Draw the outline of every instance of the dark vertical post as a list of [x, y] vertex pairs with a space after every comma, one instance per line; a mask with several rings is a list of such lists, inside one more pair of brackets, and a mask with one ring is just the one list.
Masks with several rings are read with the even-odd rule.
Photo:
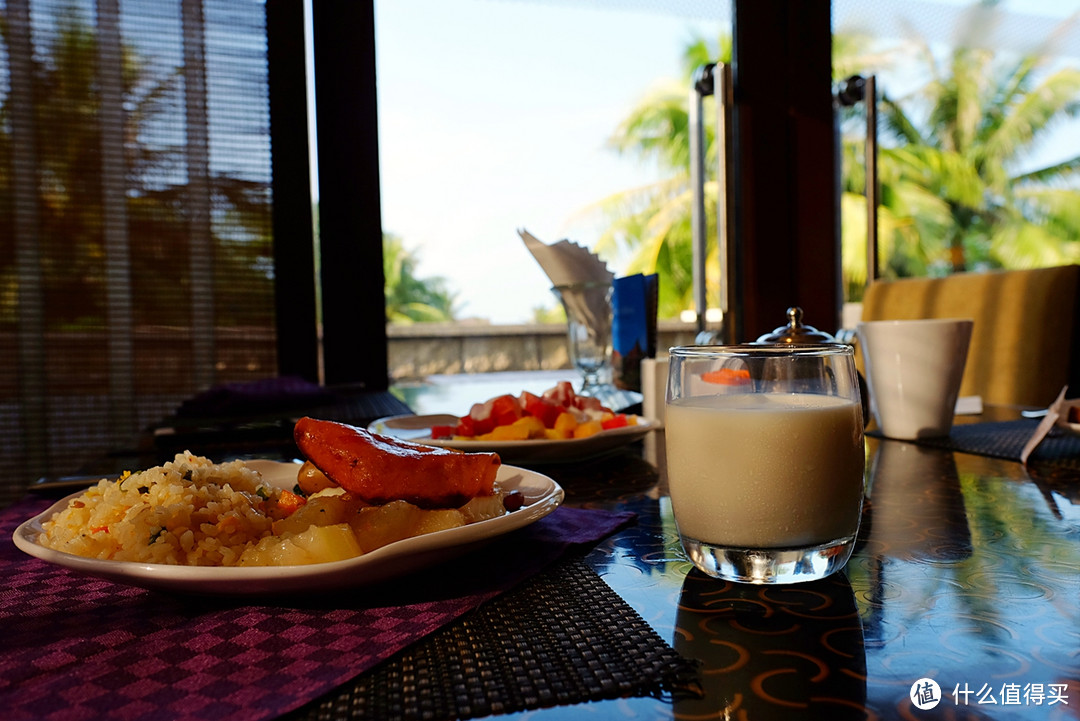
[[187, 175], [184, 203], [187, 216], [189, 293], [191, 306], [191, 355], [192, 381], [196, 389], [202, 390], [212, 386], [216, 373], [216, 327], [214, 273], [215, 251], [211, 228], [209, 161], [209, 137], [205, 45], [206, 30], [202, 0], [182, 0], [181, 9], [184, 63], [183, 67], [185, 114], [185, 168]]
[[309, 105], [305, 14], [302, 0], [268, 0], [266, 4], [269, 98], [272, 147], [272, 182], [274, 277], [278, 371], [280, 375], [300, 377], [312, 382], [322, 381], [318, 321], [311, 161], [309, 143]]
[[788, 306], [802, 306], [807, 323], [831, 332], [839, 328], [841, 311], [840, 266], [831, 67], [831, 13], [829, 0], [794, 2], [783, 0], [734, 0], [733, 92], [735, 105], [736, 201], [735, 231], [740, 250], [738, 273], [742, 314], [742, 341], [751, 340], [783, 323]]
[[6, 4], [5, 15], [10, 68], [8, 108], [11, 136], [12, 197], [15, 237], [15, 265], [17, 277], [17, 362], [19, 405], [22, 415], [21, 423], [24, 472], [29, 477], [46, 472], [49, 460], [48, 403], [46, 379], [45, 290], [42, 262], [39, 198], [39, 176], [34, 107], [34, 77], [30, 0], [12, 0]]
[[101, 140], [102, 218], [105, 259], [107, 314], [106, 322], [109, 384], [109, 428], [113, 442], [126, 443], [137, 432], [135, 394], [134, 345], [131, 259], [127, 209], [128, 187], [124, 144], [126, 121], [123, 98], [123, 74], [119, 0], [98, 0], [95, 5], [98, 31], [98, 74], [100, 106], [97, 116]]
[[377, 131], [374, 0], [320, 0], [312, 4], [313, 20], [316, 123], [318, 129], [319, 255], [325, 381], [329, 385], [358, 385], [367, 390], [387, 390], [388, 374]]

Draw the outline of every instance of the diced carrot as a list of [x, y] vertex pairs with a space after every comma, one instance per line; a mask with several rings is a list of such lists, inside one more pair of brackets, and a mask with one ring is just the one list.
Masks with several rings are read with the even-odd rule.
[[218, 522], [217, 527], [220, 531], [224, 531], [226, 532], [238, 530], [242, 525], [239, 519], [235, 516], [227, 515]]
[[288, 490], [283, 489], [277, 503], [279, 509], [286, 515], [290, 515], [302, 506], [307, 502], [305, 498]]

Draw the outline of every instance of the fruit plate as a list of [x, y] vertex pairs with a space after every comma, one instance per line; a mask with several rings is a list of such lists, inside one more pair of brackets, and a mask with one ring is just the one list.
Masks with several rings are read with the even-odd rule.
[[[526, 504], [518, 510], [496, 518], [398, 541], [352, 559], [307, 565], [242, 567], [196, 567], [91, 559], [62, 552], [41, 545], [38, 540], [44, 522], [80, 493], [72, 494], [19, 526], [13, 534], [15, 545], [29, 555], [77, 572], [121, 583], [149, 588], [200, 594], [244, 595], [301, 592], [368, 586], [421, 570], [455, 557], [491, 539], [529, 525], [551, 513], [562, 503], [564, 490], [550, 477], [525, 469], [502, 464], [496, 478], [504, 489], [520, 491]], [[296, 482], [298, 464], [254, 459], [246, 463], [262, 473], [265, 481], [281, 488], [292, 488]]]
[[458, 418], [452, 415], [439, 414], [435, 415], [401, 415], [386, 417], [375, 421], [368, 426], [368, 431], [418, 443], [470, 452], [497, 452], [504, 463], [557, 463], [582, 460], [599, 455], [641, 439], [650, 432], [660, 427], [660, 422], [639, 416], [637, 424], [603, 431], [585, 438], [560, 440], [537, 439], [514, 441], [431, 439], [431, 427], [438, 425], [456, 425]]

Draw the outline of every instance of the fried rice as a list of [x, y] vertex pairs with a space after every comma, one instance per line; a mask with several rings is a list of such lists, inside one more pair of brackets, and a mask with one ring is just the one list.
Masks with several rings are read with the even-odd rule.
[[44, 523], [40, 543], [53, 549], [85, 557], [123, 561], [198, 566], [236, 566], [245, 550], [272, 533], [272, 520], [265, 510], [281, 492], [264, 482], [260, 474], [239, 461], [216, 464], [204, 457], [180, 452], [171, 462], [114, 480], [104, 480], [68, 502], [68, 506]]

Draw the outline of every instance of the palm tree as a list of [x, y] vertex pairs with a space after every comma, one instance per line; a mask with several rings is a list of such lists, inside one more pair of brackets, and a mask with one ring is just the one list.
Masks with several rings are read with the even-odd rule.
[[[37, 200], [35, 241], [40, 245], [45, 321], [50, 328], [80, 328], [104, 326], [108, 312], [103, 213], [104, 181], [100, 169], [102, 128], [86, 118], [98, 116], [102, 100], [96, 66], [85, 59], [97, 57], [98, 31], [92, 21], [75, 12], [62, 14], [55, 35], [36, 47], [30, 62], [33, 95], [26, 99], [36, 155], [27, 173]], [[121, 46], [119, 91], [125, 101], [123, 164], [129, 186], [123, 191], [125, 230], [130, 242], [130, 293], [133, 298], [133, 324], [188, 325], [191, 321], [191, 272], [177, 258], [187, 257], [186, 182], [175, 177], [187, 149], [169, 138], [143, 129], [183, 111], [175, 99], [182, 80], [182, 68], [156, 69], [130, 47]], [[215, 215], [211, 223], [215, 271], [212, 289], [215, 298], [213, 322], [219, 325], [270, 324], [273, 294], [270, 192], [266, 181], [215, 171], [206, 179]], [[14, 145], [10, 128], [13, 109], [10, 94], [0, 106], [0, 230], [6, 238], [15, 238], [13, 195], [16, 184], [12, 172]], [[16, 258], [6, 248], [0, 255], [0, 324], [13, 324], [19, 313], [15, 290], [20, 282]], [[0, 17], [0, 37], [10, 47], [9, 22]]]
[[[977, 46], [1001, 17], [992, 3], [973, 6], [966, 24], [967, 38], [941, 62], [926, 43], [915, 44], [930, 79], [919, 91], [897, 100], [886, 95], [881, 105], [885, 128], [878, 160], [882, 202], [878, 210], [879, 248], [885, 277], [939, 274], [983, 267], [1036, 267], [1080, 261], [1080, 194], [1065, 182], [1080, 165], [1080, 155], [1044, 168], [1024, 168], [1023, 163], [1051, 127], [1080, 110], [1080, 70], [1069, 68], [1046, 72], [1053, 57], [1048, 48], [1010, 61]], [[692, 42], [683, 53], [683, 77], [654, 88], [628, 115], [609, 141], [616, 151], [654, 162], [665, 174], [665, 180], [608, 197], [585, 211], [606, 213], [610, 224], [595, 246], [604, 256], [629, 255], [625, 272], [656, 272], [661, 276], [659, 316], [671, 317], [692, 305], [688, 116], [689, 91], [694, 70], [709, 62], [730, 59], [730, 41], [724, 37], [713, 49], [701, 38]], [[841, 210], [845, 297], [858, 300], [866, 283], [866, 214], [862, 140], [844, 139]], [[899, 56], [896, 50], [876, 51], [867, 37], [839, 35], [834, 38], [834, 71], [839, 79], [857, 72], [886, 73]], [[709, 243], [707, 267], [717, 274], [716, 243]], [[714, 203], [709, 202], [708, 238], [715, 239]], [[715, 199], [714, 170], [710, 170], [705, 195]], [[706, 127], [707, 157], [714, 157], [712, 128]], [[706, 278], [711, 293], [716, 294], [717, 277]]]
[[[1080, 70], [1069, 67], [1045, 72], [1053, 57], [1048, 48], [1011, 59], [978, 44], [1002, 18], [993, 4], [978, 4], [968, 11], [966, 35], [947, 57], [939, 60], [924, 41], [916, 45], [918, 57], [926, 68], [927, 83], [913, 94], [897, 100], [884, 94], [881, 105], [885, 134], [879, 160], [882, 205], [879, 215], [883, 275], [894, 277], [947, 273], [982, 268], [1020, 268], [1072, 263], [1080, 258], [1080, 193], [1067, 183], [1080, 164], [1080, 155], [1041, 168], [1024, 167], [1032, 152], [1055, 125], [1080, 110]], [[862, 193], [862, 169], [854, 159], [861, 156], [861, 141], [844, 146], [850, 172], [845, 179], [844, 230], [858, 236], [846, 251], [844, 266], [850, 293], [860, 291], [865, 281], [865, 246], [858, 202], [849, 193]]]
[[[610, 257], [624, 251], [630, 254], [625, 273], [659, 273], [664, 280], [659, 285], [659, 317], [671, 317], [692, 305], [692, 230], [690, 221], [692, 196], [689, 171], [688, 99], [693, 75], [697, 69], [710, 62], [730, 60], [731, 51], [730, 38], [723, 38], [713, 47], [698, 37], [684, 50], [682, 79], [667, 81], [651, 90], [631, 111], [610, 139], [608, 144], [617, 152], [655, 163], [666, 175], [665, 180], [616, 194], [586, 209], [586, 213], [603, 213], [608, 219], [607, 230], [598, 238], [595, 249], [601, 255]], [[716, 245], [714, 241], [709, 248], [708, 267], [719, 269]], [[708, 156], [713, 157], [714, 129], [706, 126], [706, 143]], [[718, 271], [706, 279], [712, 294], [719, 292]], [[706, 194], [714, 198], [717, 189], [714, 170], [706, 186]], [[715, 214], [710, 211], [708, 221], [710, 239], [715, 237]], [[705, 116], [709, 117], [712, 111], [706, 109]]]
[[401, 238], [391, 234], [383, 234], [383, 247], [387, 322], [405, 324], [424, 322], [452, 321], [455, 317], [454, 306], [456, 296], [448, 290], [446, 280], [440, 277], [421, 279], [416, 276], [416, 259], [414, 254], [406, 249]]

